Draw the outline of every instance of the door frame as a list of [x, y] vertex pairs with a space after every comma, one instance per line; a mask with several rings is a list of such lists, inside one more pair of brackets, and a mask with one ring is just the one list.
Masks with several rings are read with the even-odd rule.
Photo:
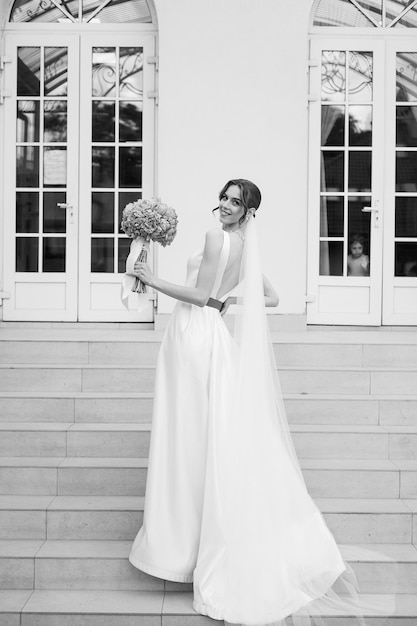
[[[379, 326], [381, 322], [382, 276], [382, 238], [383, 216], [380, 210], [378, 228], [373, 215], [371, 219], [371, 277], [319, 276], [320, 236], [320, 199], [321, 141], [321, 101], [320, 97], [321, 79], [321, 50], [337, 50], [372, 51], [374, 55], [374, 62], [384, 63], [384, 42], [378, 37], [361, 38], [356, 35], [334, 36], [322, 34], [318, 37], [312, 37], [310, 41], [309, 147], [308, 222], [307, 307], [307, 324], [372, 325]], [[373, 125], [372, 162], [371, 192], [363, 195], [372, 196], [372, 207], [378, 203], [382, 207], [384, 180], [384, 157], [383, 132], [378, 132], [378, 128], [383, 128], [384, 118], [383, 76], [376, 71], [373, 82]], [[364, 294], [368, 290], [368, 311], [364, 310], [358, 312], [343, 310], [343, 301], [348, 302], [353, 294]], [[365, 298], [363, 309], [367, 309]], [[336, 303], [332, 311], [332, 302]], [[374, 107], [377, 102], [379, 107]], [[346, 142], [344, 149], [346, 154]]]

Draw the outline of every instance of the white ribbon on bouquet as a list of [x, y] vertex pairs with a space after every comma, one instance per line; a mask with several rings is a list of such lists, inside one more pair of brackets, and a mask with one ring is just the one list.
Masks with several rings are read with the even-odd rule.
[[142, 251], [149, 252], [149, 241], [142, 237], [139, 237], [131, 241], [130, 250], [129, 254], [126, 260], [126, 272], [123, 276], [121, 294], [121, 299], [123, 304], [127, 310], [136, 310], [140, 312], [148, 306], [149, 302], [149, 297], [147, 293], [140, 293], [133, 291], [137, 278], [134, 274], [134, 267], [135, 263]]

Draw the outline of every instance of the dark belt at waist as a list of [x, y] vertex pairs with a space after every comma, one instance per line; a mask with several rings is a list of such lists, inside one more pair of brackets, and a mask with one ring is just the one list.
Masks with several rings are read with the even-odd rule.
[[220, 313], [224, 305], [224, 302], [213, 298], [209, 298], [206, 304], [206, 305], [216, 309], [217, 309]]

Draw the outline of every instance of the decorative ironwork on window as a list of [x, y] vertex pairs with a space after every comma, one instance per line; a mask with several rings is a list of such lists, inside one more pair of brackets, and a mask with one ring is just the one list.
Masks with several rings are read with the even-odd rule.
[[144, 0], [15, 0], [10, 16], [10, 22], [15, 23], [35, 22], [58, 23], [151, 23], [152, 17], [148, 2]]
[[417, 28], [417, 0], [320, 0], [317, 5], [313, 25], [325, 27], [358, 27], [381, 28]]

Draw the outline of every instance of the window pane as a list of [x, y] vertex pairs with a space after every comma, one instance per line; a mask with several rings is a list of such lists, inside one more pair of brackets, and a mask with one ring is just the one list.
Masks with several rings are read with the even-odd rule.
[[322, 105], [321, 110], [321, 146], [343, 146], [345, 141], [345, 107], [343, 106]]
[[322, 151], [321, 176], [321, 191], [335, 192], [344, 190], [344, 152]]
[[371, 159], [372, 155], [370, 151], [351, 151], [349, 154], [349, 164], [348, 183], [349, 191], [371, 191]]
[[67, 142], [67, 102], [62, 100], [49, 100], [44, 102], [44, 142]]
[[43, 174], [44, 184], [45, 187], [65, 187], [67, 180], [67, 149], [64, 147], [44, 147], [44, 170]]
[[336, 26], [365, 27], [374, 27], [372, 22], [348, 0], [338, 0], [336, 3], [335, 0], [321, 0], [317, 7], [314, 22], [314, 26], [327, 26], [332, 27]]
[[66, 240], [64, 237], [48, 237], [43, 239], [43, 272], [65, 272], [65, 262]]
[[36, 192], [16, 192], [16, 233], [35, 233], [39, 232], [39, 194]]
[[330, 101], [337, 102], [345, 100], [346, 80], [346, 54], [342, 51], [330, 51], [322, 51], [321, 95], [322, 101]]
[[369, 260], [370, 252], [371, 214], [362, 212], [363, 207], [371, 205], [371, 197], [350, 197], [348, 204], [348, 237], [349, 241], [347, 273], [352, 276], [368, 276], [370, 272], [370, 264]]
[[68, 49], [65, 47], [45, 47], [44, 90], [44, 94], [48, 96], [57, 95], [67, 95], [68, 87]]
[[349, 52], [349, 98], [350, 102], [368, 102], [372, 101], [372, 94], [373, 90], [372, 86], [373, 68], [373, 54], [370, 52], [355, 52]]
[[416, 28], [417, 26], [417, 11], [414, 7], [406, 13], [403, 18], [397, 22], [394, 26], [394, 28]]
[[416, 80], [417, 70], [417, 52], [399, 52], [396, 56], [396, 97], [397, 101], [417, 101], [417, 84]]
[[18, 54], [17, 87], [17, 96], [40, 96], [40, 47], [18, 47]]
[[21, 100], [17, 102], [17, 114], [16, 137], [17, 142], [22, 143], [39, 142], [39, 126], [40, 122], [39, 109], [39, 101], [27, 100]]
[[143, 94], [143, 48], [135, 47], [120, 47], [119, 73], [120, 95], [122, 97], [130, 97], [135, 96], [140, 98]]
[[97, 272], [114, 273], [114, 242], [113, 238], [93, 238], [91, 241], [91, 272]]
[[92, 96], [114, 97], [116, 93], [116, 51], [114, 47], [93, 47], [92, 64]]
[[120, 101], [119, 106], [119, 135], [120, 141], [142, 141], [142, 103], [137, 101]]
[[320, 208], [320, 236], [325, 237], [343, 237], [344, 231], [344, 201], [343, 197], [335, 197], [328, 196], [324, 197], [321, 197]]
[[127, 204], [135, 201], [142, 198], [142, 193], [137, 191], [133, 192], [120, 192], [119, 195], [119, 233], [123, 232], [120, 226], [122, 218], [122, 214], [123, 210]]
[[349, 144], [352, 146], [372, 146], [372, 106], [363, 106], [355, 105], [349, 107]]
[[417, 106], [396, 106], [396, 146], [409, 146], [413, 147], [417, 146]]
[[17, 187], [39, 187], [39, 147], [29, 146], [25, 147], [19, 145], [16, 149], [16, 181]]
[[417, 191], [417, 152], [410, 152], [398, 151], [396, 155], [396, 191]]
[[396, 197], [395, 218], [395, 237], [417, 237], [417, 197]]
[[[152, 20], [150, 11], [146, 0], [111, 0], [97, 15], [94, 19], [93, 22], [109, 23], [132, 22], [150, 23]], [[97, 5], [103, 5], [103, 0], [84, 0], [84, 7], [83, 16], [86, 21], [93, 10]]]
[[320, 275], [343, 276], [343, 241], [320, 241]]
[[126, 238], [118, 238], [118, 272], [123, 274], [126, 270], [126, 260], [129, 253], [131, 240]]
[[395, 276], [402, 276], [417, 277], [417, 243], [412, 242], [408, 243], [395, 243]]
[[119, 173], [120, 187], [142, 187], [142, 147], [127, 147], [125, 148], [120, 148], [119, 157]]
[[108, 147], [104, 148], [92, 147], [92, 187], [114, 187], [115, 151], [113, 147]]
[[110, 192], [92, 192], [92, 218], [91, 233], [114, 233], [114, 193]]
[[16, 272], [38, 272], [38, 237], [16, 237]]
[[66, 192], [47, 192], [43, 194], [43, 232], [48, 233], [66, 233], [66, 209], [58, 207], [57, 204], [66, 202]]
[[[61, 21], [69, 21], [65, 13], [61, 10], [50, 0], [16, 0], [13, 6], [10, 22], [47, 22], [51, 23]], [[65, 11], [75, 18], [78, 18], [78, 12], [79, 0], [66, 0], [65, 3], [61, 2], [61, 6], [67, 10]]]
[[92, 140], [97, 142], [102, 141], [115, 141], [115, 105], [114, 101], [92, 101]]

